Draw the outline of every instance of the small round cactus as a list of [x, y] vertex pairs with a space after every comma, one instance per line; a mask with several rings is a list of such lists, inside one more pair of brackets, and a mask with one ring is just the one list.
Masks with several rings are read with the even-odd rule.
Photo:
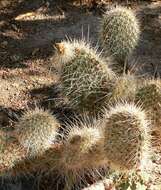
[[100, 38], [103, 44], [103, 47], [107, 53], [111, 55], [120, 63], [124, 63], [124, 62], [128, 56], [132, 53], [133, 49], [137, 46], [139, 40], [140, 32], [139, 25], [137, 20], [132, 10], [128, 9], [124, 7], [117, 7], [113, 9], [112, 9], [105, 14], [103, 19], [102, 22], [100, 34]]
[[15, 135], [19, 142], [23, 147], [27, 148], [29, 152], [31, 155], [35, 155], [38, 153], [43, 153], [46, 149], [50, 147], [54, 140], [55, 141], [58, 129], [60, 126], [56, 118], [53, 116], [47, 111], [45, 111], [41, 109], [36, 108], [35, 110], [30, 110], [25, 113], [22, 117], [17, 124], [15, 131]]
[[96, 112], [101, 109], [105, 102], [107, 101], [113, 87], [113, 84], [115, 80], [115, 75], [108, 66], [108, 64], [103, 61], [99, 54], [86, 43], [83, 41], [64, 41], [56, 45], [57, 50], [55, 56], [55, 63], [60, 66], [58, 67], [61, 72], [61, 76], [63, 93], [68, 97], [70, 105], [79, 112], [84, 112], [82, 111], [91, 112]]
[[105, 153], [106, 157], [109, 161], [112, 168], [119, 170], [127, 171], [139, 168], [145, 167], [145, 166], [149, 152], [149, 145], [150, 139], [148, 122], [145, 113], [141, 109], [132, 104], [124, 103], [126, 104], [119, 104], [111, 108], [109, 112], [106, 112], [104, 120], [105, 134]]

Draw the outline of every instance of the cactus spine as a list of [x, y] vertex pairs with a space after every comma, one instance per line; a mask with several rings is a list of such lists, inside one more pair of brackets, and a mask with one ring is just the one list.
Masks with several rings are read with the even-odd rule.
[[49, 148], [51, 144], [55, 141], [58, 129], [60, 126], [56, 118], [53, 116], [47, 111], [45, 111], [41, 109], [36, 108], [35, 110], [31, 110], [27, 111], [19, 121], [16, 126], [15, 135], [19, 142], [23, 147], [27, 148], [30, 154], [34, 156], [38, 153], [41, 154], [47, 149]]
[[116, 7], [105, 14], [102, 23], [101, 27], [100, 36], [104, 48], [107, 53], [111, 55], [120, 63], [124, 63], [125, 59], [131, 54], [133, 50], [137, 45], [139, 40], [140, 32], [139, 25], [137, 20], [132, 10], [128, 9], [124, 7]]
[[97, 112], [104, 104], [108, 99], [110, 93], [113, 86], [113, 82], [115, 79], [115, 75], [108, 66], [102, 59], [96, 51], [90, 47], [91, 46], [83, 41], [74, 41], [72, 42], [66, 41], [55, 45], [57, 46], [57, 50], [55, 55], [55, 59], [61, 71], [61, 76], [63, 92], [68, 98], [71, 106], [79, 112], [87, 111], [88, 112]]
[[139, 108], [132, 104], [128, 104], [127, 103], [123, 104], [119, 104], [114, 107], [111, 108], [110, 111], [105, 114], [105, 119], [104, 123], [105, 127], [105, 150], [106, 156], [110, 163], [112, 168], [116, 169], [117, 170], [131, 170], [136, 169], [143, 166], [147, 159], [147, 156], [149, 152], [149, 128], [145, 113]]

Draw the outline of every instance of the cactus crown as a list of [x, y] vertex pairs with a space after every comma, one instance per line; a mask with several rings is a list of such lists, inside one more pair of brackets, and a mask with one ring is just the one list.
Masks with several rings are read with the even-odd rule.
[[[59, 46], [59, 50], [63, 45], [64, 49], [63, 54], [68, 54], [69, 50], [66, 51], [66, 47], [71, 47], [70, 56], [63, 62], [60, 54], [59, 53], [62, 66], [61, 72], [61, 76], [63, 89], [64, 94], [69, 98], [69, 101], [72, 107], [80, 111], [89, 111], [91, 112], [100, 108], [103, 103], [107, 98], [112, 86], [115, 75], [108, 66], [101, 58], [99, 54], [86, 43], [83, 41], [74, 41], [72, 42], [62, 42]], [[60, 50], [57, 51], [60, 52]]]
[[104, 48], [108, 53], [109, 54], [113, 55], [118, 62], [124, 62], [125, 60], [133, 50], [137, 44], [139, 39], [140, 33], [139, 25], [137, 20], [133, 12], [129, 9], [122, 7], [116, 7], [105, 14], [102, 22], [100, 36], [103, 43]]
[[143, 166], [147, 159], [147, 155], [149, 154], [149, 138], [150, 140], [148, 121], [147, 121], [145, 113], [139, 108], [132, 104], [124, 103], [126, 104], [119, 104], [114, 107], [111, 108], [109, 112], [106, 112], [105, 117], [105, 139], [106, 137], [105, 147], [106, 155], [110, 162], [112, 167], [113, 167], [117, 170], [132, 170]]

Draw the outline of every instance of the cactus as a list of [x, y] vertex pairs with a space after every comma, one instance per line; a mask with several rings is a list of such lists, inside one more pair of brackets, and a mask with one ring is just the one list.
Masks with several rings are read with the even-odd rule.
[[86, 175], [90, 176], [90, 175], [96, 179], [98, 177], [98, 173], [97, 172], [100, 168], [104, 168], [106, 161], [106, 157], [105, 159], [103, 151], [104, 143], [104, 139], [103, 132], [99, 127], [100, 122], [97, 121], [88, 123], [87, 120], [82, 121], [80, 128], [77, 124], [74, 124], [70, 129], [64, 143], [64, 149], [62, 152], [60, 162], [60, 169], [63, 173], [61, 174], [65, 175], [66, 182], [66, 186], [65, 189], [71, 189], [71, 187], [75, 184], [76, 184], [82, 179], [83, 179], [85, 183], [85, 177]]
[[[154, 140], [155, 138], [154, 142], [158, 144], [160, 147], [161, 141], [161, 103], [161, 82], [158, 78], [158, 80], [146, 80], [143, 86], [137, 90], [136, 94], [135, 101], [140, 103], [147, 112], [150, 119], [151, 118], [153, 124]], [[156, 147], [156, 144], [155, 145]]]
[[51, 173], [56, 171], [64, 178], [66, 183], [64, 189], [70, 189], [78, 182], [83, 178], [85, 181], [85, 175], [91, 176], [96, 178], [98, 176], [97, 169], [104, 167], [106, 160], [103, 153], [104, 142], [103, 131], [98, 128], [99, 122], [93, 126], [85, 122], [80, 125], [83, 127], [78, 127], [78, 125], [73, 125], [69, 130], [67, 135], [62, 144], [53, 145], [47, 150], [43, 154], [39, 154], [35, 157], [31, 157], [31, 158], [19, 163], [13, 168], [12, 173], [18, 175], [26, 173], [28, 174], [41, 171], [41, 173], [46, 172]]
[[[112, 169], [121, 170], [131, 170], [137, 168], [141, 162], [141, 167], [146, 163], [147, 155], [149, 154], [148, 149], [149, 142], [148, 125], [144, 112], [140, 109], [131, 104], [122, 104], [110, 109], [109, 113], [106, 112], [103, 118], [95, 121], [85, 120], [78, 125], [78, 123], [71, 126], [68, 130], [67, 135], [63, 143], [57, 148], [55, 147], [55, 143], [51, 145], [40, 153], [38, 152], [36, 157], [27, 157], [30, 154], [26, 154], [26, 159], [19, 161], [19, 158], [14, 159], [15, 163], [11, 168], [10, 173], [15, 176], [26, 173], [30, 174], [36, 171], [46, 172], [46, 171], [50, 172], [57, 171], [65, 177], [66, 181], [65, 189], [70, 189], [82, 178], [85, 180], [84, 176], [89, 175], [87, 176], [97, 177], [97, 169], [110, 165]], [[28, 126], [30, 127], [29, 123], [35, 124], [35, 119], [33, 120], [36, 114], [40, 114], [40, 110], [36, 110], [39, 111], [34, 114], [30, 112], [26, 118], [25, 114], [19, 123], [21, 123], [21, 131], [27, 129], [22, 126], [27, 127], [22, 121], [28, 121]], [[15, 154], [16, 148], [11, 145], [10, 155]], [[35, 134], [35, 130], [30, 133]], [[43, 136], [41, 132], [39, 136]], [[43, 121], [38, 117], [41, 122]], [[30, 121], [32, 117], [32, 123]], [[44, 110], [43, 115], [44, 117]]]
[[113, 56], [118, 62], [119, 63], [124, 63], [124, 62], [128, 56], [132, 53], [133, 49], [137, 46], [139, 40], [140, 32], [139, 25], [137, 20], [132, 10], [128, 9], [124, 7], [116, 7], [105, 14], [101, 25], [100, 38], [103, 44], [103, 47], [107, 53]]
[[114, 107], [110, 108], [110, 110], [105, 112], [105, 116], [100, 120], [93, 123], [93, 126], [86, 123], [81, 123], [81, 127], [73, 126], [72, 127], [67, 136], [67, 138], [64, 144], [64, 149], [62, 152], [60, 160], [60, 167], [63, 172], [67, 177], [67, 186], [71, 187], [78, 179], [78, 177], [83, 177], [85, 172], [89, 173], [95, 169], [99, 169], [100, 167], [104, 167], [110, 166], [110, 168], [120, 172], [124, 171], [137, 171], [137, 169], [144, 170], [149, 158], [151, 152], [149, 148], [150, 144], [149, 123], [144, 112], [133, 104], [119, 104]]
[[92, 168], [93, 167], [97, 167], [97, 165], [102, 165], [98, 162], [101, 161], [102, 164], [102, 155], [104, 139], [103, 136], [102, 131], [96, 128], [83, 127], [82, 129], [77, 128], [73, 128], [70, 132], [64, 145], [64, 150], [62, 154], [62, 162], [65, 167], [67, 171], [71, 170], [75, 171], [86, 168], [90, 168], [90, 164]]
[[30, 110], [25, 113], [22, 117], [17, 124], [15, 132], [15, 135], [19, 142], [22, 146], [28, 149], [29, 153], [33, 156], [37, 154], [37, 153], [42, 154], [45, 150], [49, 148], [51, 144], [55, 141], [58, 129], [60, 126], [56, 118], [53, 116], [47, 111], [45, 111], [41, 109], [36, 108], [35, 110]]
[[110, 163], [111, 167], [119, 171], [120, 170], [127, 171], [135, 169], [144, 167], [148, 159], [149, 149], [149, 145], [150, 139], [148, 122], [145, 113], [141, 109], [132, 104], [124, 103], [126, 104], [119, 104], [111, 108], [109, 112], [106, 111], [104, 118], [105, 132], [105, 152], [106, 156]]
[[115, 75], [108, 66], [102, 59], [96, 51], [90, 47], [91, 46], [83, 41], [76, 41], [70, 42], [65, 40], [64, 42], [57, 44], [57, 50], [55, 56], [55, 62], [59, 65], [59, 69], [61, 72], [61, 76], [63, 92], [68, 98], [71, 106], [80, 113], [84, 111], [89, 112], [95, 112], [99, 111], [106, 101], [107, 101], [113, 87], [113, 84], [115, 80]]
[[135, 97], [136, 101], [137, 102], [141, 102], [139, 103], [143, 104], [144, 109], [146, 109], [153, 121], [155, 126], [158, 126], [158, 128], [161, 128], [160, 125], [161, 127], [161, 81], [159, 80], [147, 80], [144, 85], [140, 88], [138, 90]]
[[113, 104], [113, 102], [117, 102], [121, 100], [131, 101], [135, 99], [136, 90], [138, 89], [139, 83], [141, 83], [141, 80], [139, 80], [133, 75], [129, 74], [125, 74], [117, 78], [114, 89], [113, 90], [110, 100]]

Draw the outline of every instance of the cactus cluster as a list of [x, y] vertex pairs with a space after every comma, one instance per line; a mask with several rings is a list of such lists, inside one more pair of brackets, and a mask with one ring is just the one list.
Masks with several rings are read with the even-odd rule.
[[[43, 142], [47, 142], [43, 138], [39, 138], [39, 136], [43, 137], [46, 132], [40, 133], [42, 130], [41, 126], [49, 125], [50, 124], [43, 115], [50, 114], [41, 110], [41, 112], [30, 111], [30, 116], [34, 121], [34, 125], [39, 129], [39, 133], [32, 132], [38, 140], [32, 141], [32, 146], [40, 151], [40, 147], [42, 143], [42, 152], [33, 152], [37, 155], [34, 159], [27, 150], [26, 144], [22, 144], [19, 137], [19, 142], [17, 146], [13, 143], [10, 149], [12, 153], [16, 153], [14, 158], [17, 163], [15, 167], [9, 162], [6, 166], [9, 171], [13, 166], [13, 174], [20, 172], [24, 171], [30, 173], [36, 170], [49, 171], [57, 170], [61, 175], [65, 175], [67, 182], [66, 181], [68, 187], [70, 183], [70, 188], [87, 173], [93, 173], [101, 168], [109, 167], [118, 171], [135, 171], [139, 169], [143, 171], [150, 154], [150, 141], [149, 124], [143, 110], [133, 104], [123, 103], [109, 109], [110, 110], [105, 109], [104, 114], [101, 118], [92, 122], [88, 122], [85, 120], [79, 124], [74, 124], [68, 128], [64, 139], [61, 146], [57, 152], [55, 147], [49, 143], [48, 147], [45, 146], [46, 150], [44, 150]], [[25, 154], [28, 160], [21, 165], [18, 155], [22, 155], [20, 150], [16, 146], [21, 147], [20, 142], [23, 146], [23, 149], [26, 150]], [[24, 119], [27, 128], [23, 128], [23, 133], [26, 134], [26, 140], [31, 139], [32, 135], [28, 133], [27, 127], [31, 124], [28, 119]], [[57, 129], [58, 124], [56, 121], [53, 125], [54, 129]], [[4, 151], [8, 151], [7, 146]], [[19, 123], [23, 122], [21, 118]], [[8, 157], [9, 153], [5, 155]], [[5, 165], [7, 163], [3, 161]], [[13, 158], [9, 160], [12, 161]]]
[[[8, 174], [16, 176], [22, 173], [33, 173], [37, 171], [52, 173], [57, 172], [60, 176], [64, 176], [66, 180], [66, 184], [64, 190], [71, 190], [75, 184], [90, 175], [94, 177], [98, 173], [100, 169], [107, 170], [113, 170], [119, 173], [127, 174], [133, 172], [137, 174], [138, 170], [144, 172], [153, 151], [151, 144], [151, 131], [156, 130], [160, 135], [157, 141], [161, 140], [161, 80], [149, 80], [139, 79], [135, 76], [128, 74], [118, 76], [110, 67], [112, 60], [109, 56], [114, 56], [118, 62], [122, 63], [131, 53], [138, 43], [140, 33], [137, 20], [132, 11], [121, 7], [117, 7], [108, 12], [103, 19], [100, 37], [102, 39], [104, 47], [108, 52], [106, 60], [91, 46], [83, 40], [63, 41], [59, 43], [55, 44], [56, 51], [54, 57], [54, 64], [60, 74], [61, 89], [63, 94], [68, 99], [69, 105], [78, 114], [78, 118], [85, 114], [88, 119], [80, 120], [75, 119], [63, 128], [56, 116], [52, 115], [50, 111], [45, 111], [37, 108], [33, 110], [26, 111], [16, 124], [14, 130], [10, 133], [10, 137], [6, 137], [7, 133], [0, 132], [0, 175], [5, 176]], [[94, 112], [96, 117], [92, 116]], [[63, 138], [57, 138], [58, 136]]]

